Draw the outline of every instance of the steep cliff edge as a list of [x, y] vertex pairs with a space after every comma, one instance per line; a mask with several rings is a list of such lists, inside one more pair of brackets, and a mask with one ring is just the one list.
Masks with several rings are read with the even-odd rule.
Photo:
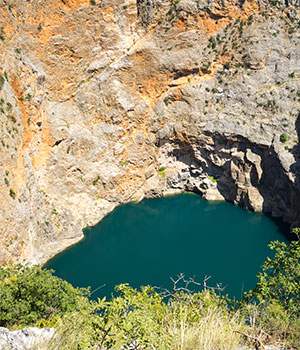
[[226, 199], [251, 210], [264, 211], [283, 218], [293, 225], [300, 225], [299, 145], [300, 121], [300, 37], [299, 1], [217, 1], [109, 0], [91, 2], [87, 0], [11, 1], [0, 2], [0, 115], [1, 119], [0, 152], [1, 171], [0, 192], [2, 204], [0, 211], [0, 264], [9, 260], [36, 263], [42, 263], [63, 249], [81, 239], [83, 228], [97, 223], [118, 204], [153, 196], [159, 196], [188, 189], [202, 193], [208, 199]]

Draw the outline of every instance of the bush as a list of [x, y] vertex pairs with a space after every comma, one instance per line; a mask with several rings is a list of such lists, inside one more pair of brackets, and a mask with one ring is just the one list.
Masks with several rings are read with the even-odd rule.
[[257, 284], [256, 288], [251, 292], [253, 297], [257, 298], [259, 302], [264, 302], [270, 304], [277, 303], [293, 317], [300, 317], [300, 242], [296, 241], [292, 242], [288, 245], [282, 242], [275, 241], [270, 244], [270, 248], [276, 251], [274, 259], [267, 258], [267, 259], [262, 267], [262, 271], [258, 275], [259, 282]]
[[16, 194], [12, 188], [10, 188], [9, 191], [10, 198], [11, 196], [14, 200], [16, 198]]
[[208, 176], [208, 179], [214, 183], [218, 182], [219, 180], [220, 179], [213, 177], [215, 176]]
[[3, 87], [5, 82], [5, 78], [1, 75], [0, 76], [0, 91], [1, 91]]
[[64, 313], [71, 312], [78, 309], [80, 299], [88, 294], [88, 290], [75, 288], [67, 282], [59, 278], [52, 275], [53, 271], [42, 269], [37, 266], [31, 267], [18, 265], [14, 267], [0, 267], [0, 326], [4, 327], [33, 325], [42, 319], [48, 320], [56, 315], [63, 315]]
[[295, 76], [295, 71], [294, 71], [288, 75], [290, 78], [294, 78]]
[[280, 136], [280, 141], [283, 143], [287, 142], [288, 138], [286, 133], [282, 133]]
[[100, 178], [99, 174], [95, 180], [93, 180], [93, 186], [96, 186], [97, 184], [101, 179], [101, 176]]
[[231, 63], [230, 62], [226, 62], [224, 65], [224, 69], [229, 70], [231, 66]]
[[168, 168], [164, 166], [161, 166], [163, 167], [159, 167], [161, 168], [156, 172], [163, 177], [166, 177], [165, 170]]
[[0, 30], [0, 39], [1, 41], [5, 41], [5, 38], [4, 33], [5, 35], [3, 27], [1, 27]]
[[255, 289], [245, 294], [239, 309], [249, 322], [253, 329], [262, 330], [268, 333], [271, 337], [270, 341], [284, 341], [285, 345], [297, 348], [296, 344], [299, 345], [300, 335], [300, 324], [299, 320], [300, 312], [300, 242], [296, 241], [292, 242], [288, 245], [277, 241], [270, 243], [270, 248], [276, 251], [274, 259], [267, 258], [262, 267], [262, 271], [258, 275], [258, 282]]

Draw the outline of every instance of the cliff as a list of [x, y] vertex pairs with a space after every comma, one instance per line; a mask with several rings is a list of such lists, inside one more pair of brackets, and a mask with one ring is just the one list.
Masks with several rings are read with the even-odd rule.
[[0, 264], [8, 260], [35, 263], [42, 263], [83, 237], [82, 229], [98, 222], [117, 205], [145, 197], [158, 196], [189, 190], [201, 193], [206, 199], [225, 199], [251, 210], [267, 212], [284, 219], [294, 226], [300, 224], [300, 196], [299, 173], [300, 93], [299, 0], [269, 1], [256, 0], [218, 1], [109, 0], [79, 0], [17, 1], [1, 0], [0, 5], [0, 113], [1, 119], [0, 154], [1, 170], [0, 193], [2, 204], [0, 211]]

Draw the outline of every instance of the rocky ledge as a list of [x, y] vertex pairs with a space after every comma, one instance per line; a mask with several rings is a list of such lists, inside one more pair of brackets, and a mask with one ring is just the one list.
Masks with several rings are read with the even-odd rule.
[[1, 170], [0, 192], [2, 203], [0, 210], [0, 263], [11, 261], [42, 263], [83, 237], [82, 229], [97, 223], [119, 204], [188, 190], [196, 192], [211, 200], [228, 200], [247, 209], [266, 212], [281, 217], [294, 226], [300, 224], [299, 168], [300, 96], [299, 0], [277, 1], [249, 0], [244, 1], [142, 0], [49, 0], [43, 7], [38, 0], [25, 1], [0, 1], [0, 156]]
[[6, 328], [0, 327], [0, 350], [42, 350], [46, 350], [49, 342], [53, 337], [56, 331], [52, 328], [42, 328], [30, 327], [19, 330], [14, 331], [10, 331]]

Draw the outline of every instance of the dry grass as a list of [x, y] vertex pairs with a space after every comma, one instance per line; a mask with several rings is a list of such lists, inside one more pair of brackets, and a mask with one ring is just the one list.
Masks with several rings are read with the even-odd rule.
[[237, 348], [241, 343], [241, 336], [234, 331], [243, 331], [245, 327], [238, 319], [236, 316], [231, 316], [216, 307], [212, 307], [207, 310], [207, 313], [196, 322], [191, 323], [189, 318], [190, 316], [186, 310], [181, 310], [179, 315], [170, 318], [170, 323], [165, 325], [165, 331], [164, 338], [169, 338], [169, 346], [165, 347], [166, 349], [187, 350], [229, 350]]
[[[243, 341], [240, 334], [234, 331], [245, 331], [245, 326], [239, 321], [237, 316], [232, 316], [216, 307], [212, 307], [207, 309], [204, 316], [199, 317], [196, 321], [191, 319], [191, 314], [187, 308], [183, 307], [179, 310], [171, 310], [163, 322], [161, 330], [159, 345], [155, 347], [149, 347], [149, 349], [166, 350], [230, 350], [237, 349]], [[89, 320], [81, 315], [75, 313], [60, 320], [55, 326], [57, 330], [57, 335], [48, 346], [49, 350], [93, 349], [106, 349], [101, 348], [97, 345], [90, 343], [91, 335], [95, 330], [90, 329]], [[138, 347], [137, 350], [144, 349], [148, 349], [148, 347]], [[119, 346], [111, 349], [122, 349]]]

